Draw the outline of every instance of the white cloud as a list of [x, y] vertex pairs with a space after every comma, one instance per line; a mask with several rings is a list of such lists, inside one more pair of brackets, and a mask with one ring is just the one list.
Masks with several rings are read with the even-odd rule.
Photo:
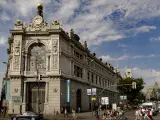
[[3, 12], [0, 16], [0, 20], [5, 21], [9, 21], [10, 19], [9, 15], [7, 13]]
[[122, 43], [118, 43], [118, 47], [122, 47], [125, 48], [129, 46]]
[[154, 38], [150, 38], [150, 41], [160, 41], [160, 37], [156, 37]]
[[6, 37], [2, 36], [1, 38], [0, 36], [0, 45], [3, 45], [7, 43], [7, 41]]
[[144, 55], [139, 55], [133, 56], [125, 55], [118, 57], [115, 58], [110, 56], [110, 55], [103, 56], [105, 55], [101, 56], [99, 57], [101, 58], [105, 61], [109, 61], [122, 60], [126, 60], [130, 58], [131, 59], [145, 58], [149, 58], [156, 57], [160, 56], [160, 55], [155, 54], [151, 54], [146, 56]]
[[[82, 40], [87, 40], [88, 44], [91, 45], [97, 45], [103, 43], [101, 42], [109, 41], [113, 41], [122, 39], [132, 35], [144, 32], [148, 32], [152, 30], [156, 29], [156, 26], [141, 25], [135, 27], [136, 24], [142, 20], [147, 19], [154, 17], [160, 16], [160, 4], [159, 0], [140, 0], [142, 1], [136, 0], [123, 0], [119, 1], [115, 0], [102, 0], [98, 2], [95, 0], [89, 1], [90, 4], [84, 5], [86, 4], [80, 5], [80, 4], [79, 0], [62, 0], [59, 2], [51, 0], [45, 0], [47, 1], [41, 0], [26, 0], [28, 1], [16, 0], [14, 3], [10, 0], [10, 4], [5, 1], [0, 1], [0, 4], [3, 9], [12, 11], [16, 15], [11, 15], [17, 18], [21, 16], [22, 16], [28, 19], [28, 17], [34, 17], [32, 16], [37, 14], [32, 12], [34, 8], [35, 12], [38, 3], [43, 3], [44, 7], [44, 14], [49, 17], [44, 19], [50, 22], [54, 19], [59, 19], [59, 20], [62, 24], [64, 29], [67, 31], [72, 28], [74, 29], [76, 34], [77, 32], [81, 39]], [[75, 10], [80, 7], [81, 5], [81, 12], [76, 12], [76, 16], [75, 14]], [[53, 8], [57, 8], [57, 9], [51, 12], [46, 11], [49, 9], [55, 9]], [[132, 28], [128, 28], [127, 29], [126, 24], [134, 26]], [[5, 20], [13, 19], [11, 18], [7, 18], [11, 16], [2, 18]], [[87, 0], [85, 1], [82, 2], [88, 2]]]
[[155, 30], [156, 28], [156, 26], [142, 26], [140, 27], [135, 29], [135, 32], [138, 33], [144, 32], [148, 32], [152, 30]]

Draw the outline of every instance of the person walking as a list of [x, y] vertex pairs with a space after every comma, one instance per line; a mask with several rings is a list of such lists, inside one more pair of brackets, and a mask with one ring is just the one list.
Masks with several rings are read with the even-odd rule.
[[138, 119], [141, 120], [143, 119], [143, 113], [141, 108], [139, 108], [138, 113]]
[[152, 116], [153, 114], [151, 110], [152, 109], [148, 109], [148, 117], [152, 120], [153, 120]]
[[81, 111], [80, 107], [78, 107], [78, 113], [82, 112]]
[[66, 117], [67, 116], [68, 118], [68, 115], [66, 107], [64, 110], [64, 117]]
[[72, 109], [72, 117], [75, 118], [76, 118], [76, 113], [74, 109]]
[[146, 110], [145, 108], [144, 115], [144, 120], [150, 120], [150, 119], [147, 114], [148, 114], [147, 108]]
[[2, 102], [2, 107], [3, 117], [7, 116], [6, 115], [7, 109], [7, 102], [5, 98], [4, 98]]
[[135, 113], [136, 118], [134, 119], [136, 120], [140, 119], [139, 118], [138, 108]]

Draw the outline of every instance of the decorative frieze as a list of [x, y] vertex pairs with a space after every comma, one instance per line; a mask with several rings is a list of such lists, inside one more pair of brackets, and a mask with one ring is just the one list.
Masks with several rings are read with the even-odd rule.
[[53, 69], [57, 69], [58, 67], [58, 56], [57, 55], [53, 55], [52, 57], [53, 59], [52, 63], [53, 61], [52, 66]]
[[52, 40], [52, 53], [54, 54], [58, 54], [58, 40]]
[[18, 71], [20, 67], [20, 56], [14, 56], [14, 58], [13, 67], [15, 71]]
[[16, 40], [15, 38], [14, 43], [14, 55], [20, 55], [20, 40]]
[[52, 67], [53, 69], [57, 69], [58, 67], [58, 39], [51, 38], [52, 44]]

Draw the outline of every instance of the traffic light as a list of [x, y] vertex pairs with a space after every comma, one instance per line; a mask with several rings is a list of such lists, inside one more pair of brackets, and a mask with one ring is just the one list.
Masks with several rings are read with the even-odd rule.
[[132, 89], [136, 89], [136, 82], [132, 82]]
[[39, 81], [42, 80], [42, 75], [39, 75], [38, 78]]

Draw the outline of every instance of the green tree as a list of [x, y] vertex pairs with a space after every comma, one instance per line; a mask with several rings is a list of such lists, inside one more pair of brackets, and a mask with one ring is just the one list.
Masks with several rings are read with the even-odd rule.
[[[119, 82], [117, 89], [119, 90], [121, 96], [122, 95], [126, 95], [128, 100], [130, 101], [128, 102], [135, 104], [139, 103], [143, 100], [145, 100], [145, 97], [141, 90], [144, 88], [144, 80], [141, 78], [123, 78], [125, 79], [121, 79]], [[132, 82], [136, 82], [136, 89], [133, 89], [132, 86]]]

